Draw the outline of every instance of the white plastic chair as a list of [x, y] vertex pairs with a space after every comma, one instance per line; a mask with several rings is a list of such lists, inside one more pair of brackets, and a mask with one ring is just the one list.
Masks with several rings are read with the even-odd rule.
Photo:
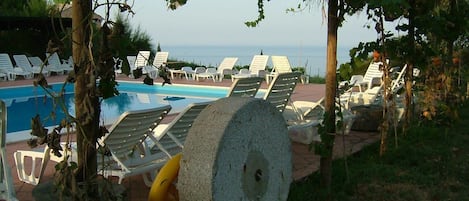
[[346, 86], [351, 85], [352, 85], [352, 86], [356, 84], [357, 83], [362, 83], [363, 81], [363, 75], [352, 75], [350, 79], [351, 80], [345, 81], [343, 81], [339, 82], [339, 86], [337, 87], [342, 88]]
[[216, 81], [218, 78], [218, 74], [217, 69], [213, 67], [209, 67], [209, 69], [208, 67], [204, 73], [197, 74], [196, 76], [196, 80], [199, 81], [199, 78], [203, 78], [207, 79], [212, 78], [213, 82], [217, 82]]
[[194, 79], [193, 76], [193, 74], [196, 72], [191, 68], [193, 67], [187, 66], [183, 67], [182, 66], [181, 71], [185, 72], [184, 73], [184, 77], [185, 75], [186, 80], [193, 79]]
[[187, 66], [185, 66], [180, 69], [182, 70], [174, 70], [170, 69], [169, 71], [171, 74], [171, 79], [174, 79], [174, 74], [185, 75], [183, 76], [187, 79], [185, 80], [189, 80], [189, 78], [194, 79], [193, 76], [195, 71], [191, 68], [193, 67]]
[[235, 81], [235, 79], [246, 78], [247, 78], [251, 77], [251, 73], [249, 69], [242, 68], [244, 69], [240, 69], [237, 74], [232, 75], [232, 81]]
[[201, 67], [197, 67], [195, 68], [193, 73], [192, 74], [193, 79], [197, 79], [197, 75], [202, 73], [206, 72], [207, 67], [206, 69], [206, 67], [199, 66]]

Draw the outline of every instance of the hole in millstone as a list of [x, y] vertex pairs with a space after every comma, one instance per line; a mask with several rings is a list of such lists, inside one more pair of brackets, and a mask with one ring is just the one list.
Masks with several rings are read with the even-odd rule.
[[262, 170], [258, 169], [257, 169], [255, 173], [255, 179], [258, 183], [261, 179], [262, 177]]

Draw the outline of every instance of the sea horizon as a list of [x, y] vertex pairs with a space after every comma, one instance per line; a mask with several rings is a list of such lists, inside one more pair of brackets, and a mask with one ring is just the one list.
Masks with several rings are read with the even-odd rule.
[[[263, 53], [262, 54], [271, 56], [276, 55], [282, 55], [287, 56], [292, 67], [305, 67], [306, 73], [311, 76], [325, 76], [326, 52], [326, 48], [325, 46], [277, 45], [203, 45], [175, 45], [171, 46], [160, 46], [162, 50], [169, 52], [169, 59], [194, 63], [203, 66], [213, 66], [217, 67], [224, 57], [238, 57], [237, 65], [242, 66], [249, 65], [254, 55]], [[338, 66], [349, 61], [350, 60], [349, 51], [352, 47], [338, 47], [337, 54]], [[272, 66], [270, 59], [269, 58], [268, 66]]]

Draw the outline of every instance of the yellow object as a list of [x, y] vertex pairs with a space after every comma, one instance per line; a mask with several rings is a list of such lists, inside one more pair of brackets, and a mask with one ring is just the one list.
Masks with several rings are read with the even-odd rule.
[[177, 177], [179, 170], [179, 162], [183, 154], [179, 153], [171, 158], [160, 170], [150, 189], [148, 201], [163, 201], [178, 200], [177, 190], [173, 184], [173, 182]]

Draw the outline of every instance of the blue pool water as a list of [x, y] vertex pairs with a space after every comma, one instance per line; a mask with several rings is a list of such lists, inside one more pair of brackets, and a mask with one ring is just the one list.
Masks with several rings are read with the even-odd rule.
[[[119, 115], [126, 111], [152, 108], [167, 105], [172, 105], [172, 113], [178, 112], [185, 108], [189, 103], [211, 101], [226, 96], [229, 88], [221, 87], [210, 87], [179, 85], [167, 85], [163, 87], [159, 85], [155, 85], [151, 86], [140, 83], [120, 82], [118, 88], [120, 95], [115, 97], [104, 100], [101, 105], [101, 121], [105, 124], [109, 124], [116, 120]], [[28, 86], [26, 87], [16, 87], [0, 89], [0, 99], [6, 102], [8, 115], [7, 118], [7, 133], [30, 130], [30, 126], [31, 118], [39, 114], [45, 127], [57, 125], [64, 116], [63, 110], [57, 109], [53, 110], [53, 102], [45, 93], [42, 88]], [[66, 85], [65, 103], [70, 114], [75, 115], [74, 102], [73, 85]], [[62, 84], [53, 84], [54, 91], [58, 91], [62, 86]], [[54, 115], [50, 114], [54, 111]], [[55, 118], [51, 117], [55, 115]]]

